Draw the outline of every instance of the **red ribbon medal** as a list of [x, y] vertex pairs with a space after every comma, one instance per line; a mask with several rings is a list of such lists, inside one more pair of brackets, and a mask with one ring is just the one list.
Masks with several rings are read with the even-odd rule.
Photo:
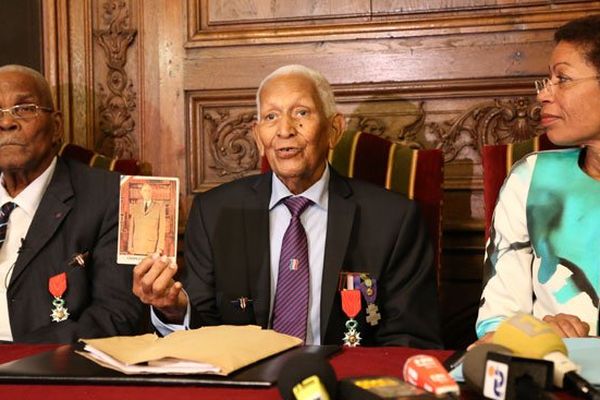
[[343, 342], [346, 347], [355, 347], [359, 345], [361, 340], [360, 333], [357, 329], [358, 325], [357, 321], [354, 319], [360, 311], [361, 307], [361, 292], [357, 289], [344, 289], [340, 291], [342, 303], [342, 310], [349, 318], [345, 325], [347, 330], [344, 334]]
[[62, 296], [65, 292], [67, 288], [67, 276], [65, 272], [50, 277], [49, 282], [49, 291], [54, 298], [52, 302], [53, 306], [51, 315], [53, 322], [60, 322], [66, 320], [69, 316], [68, 310], [65, 306], [65, 302], [62, 298]]
[[360, 311], [361, 307], [361, 294], [360, 290], [353, 289], [355, 290], [342, 290], [341, 293], [342, 304], [342, 308], [345, 314], [352, 320]]

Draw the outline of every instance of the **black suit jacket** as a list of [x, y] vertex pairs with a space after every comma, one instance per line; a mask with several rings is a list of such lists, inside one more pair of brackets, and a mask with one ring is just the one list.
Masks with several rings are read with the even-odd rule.
[[[340, 271], [367, 272], [378, 280], [378, 293], [377, 302], [382, 318], [378, 326], [372, 327], [364, 322], [364, 310], [357, 316], [364, 345], [400, 345], [416, 347], [440, 347], [437, 295], [431, 245], [415, 204], [400, 195], [361, 181], [343, 178], [331, 169], [328, 218], [321, 300], [321, 339], [323, 344], [341, 344], [347, 318], [342, 312], [338, 284]], [[267, 328], [269, 322], [270, 276], [269, 217], [268, 208], [271, 192], [271, 173], [241, 179], [196, 196], [189, 216], [185, 238], [185, 256], [186, 264], [181, 277], [192, 304], [191, 327], [219, 324], [257, 324]], [[238, 300], [242, 296], [252, 300], [248, 307], [241, 309]]]
[[[14, 342], [41, 342], [64, 343], [73, 342], [80, 338], [130, 334], [138, 332], [142, 326], [140, 319], [144, 314], [142, 305], [132, 293], [132, 266], [116, 264], [117, 248], [117, 231], [119, 200], [119, 174], [89, 167], [79, 162], [59, 158], [54, 173], [35, 214], [16, 261], [7, 292], [7, 297], [12, 334]], [[70, 316], [66, 321], [52, 322], [51, 314], [53, 297], [48, 290], [49, 277], [63, 272], [67, 273], [67, 289], [63, 297]], [[68, 265], [75, 254], [89, 252], [84, 266], [73, 267]]]

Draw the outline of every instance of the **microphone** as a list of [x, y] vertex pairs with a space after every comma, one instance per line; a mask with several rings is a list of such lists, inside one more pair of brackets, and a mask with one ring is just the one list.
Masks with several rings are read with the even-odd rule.
[[478, 393], [483, 394], [486, 398], [498, 400], [509, 399], [554, 399], [552, 395], [546, 392], [545, 389], [550, 389], [552, 385], [553, 366], [551, 362], [543, 360], [523, 358], [514, 356], [508, 348], [496, 344], [486, 343], [477, 346], [465, 354], [463, 365], [463, 373], [466, 384]]
[[420, 388], [437, 395], [448, 394], [460, 395], [460, 391], [459, 386], [440, 362], [436, 358], [429, 355], [416, 355], [407, 359], [403, 368], [403, 374], [404, 380]]
[[337, 379], [334, 370], [328, 361], [323, 357], [317, 354], [311, 353], [300, 353], [289, 358], [282, 366], [277, 382], [278, 389], [284, 400], [335, 400], [337, 389]]
[[390, 376], [358, 377], [341, 380], [339, 387], [339, 396], [345, 400], [368, 400], [418, 398], [423, 399], [442, 399], [457, 398], [459, 391], [459, 387], [439, 361], [434, 357], [427, 355], [416, 355], [407, 359], [403, 368], [403, 375], [404, 381], [396, 377]]
[[500, 323], [493, 337], [493, 343], [505, 346], [514, 352], [517, 356], [546, 359], [554, 364], [554, 374], [553, 378], [555, 386], [569, 390], [575, 394], [591, 400], [600, 400], [600, 391], [578, 374], [580, 367], [569, 359], [566, 347], [563, 341], [550, 325], [528, 314], [520, 313]]

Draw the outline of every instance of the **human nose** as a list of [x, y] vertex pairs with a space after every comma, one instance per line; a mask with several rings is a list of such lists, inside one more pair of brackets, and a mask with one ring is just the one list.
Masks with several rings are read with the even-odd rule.
[[288, 115], [286, 115], [281, 118], [278, 132], [279, 136], [287, 137], [290, 136], [294, 135], [296, 132], [296, 124], [292, 117]]
[[17, 125], [16, 121], [14, 117], [8, 109], [0, 109], [0, 129], [3, 130], [11, 130], [15, 129]]
[[553, 94], [552, 87], [548, 85], [549, 86], [546, 86], [541, 90], [537, 93], [536, 98], [538, 102], [542, 103], [551, 101]]

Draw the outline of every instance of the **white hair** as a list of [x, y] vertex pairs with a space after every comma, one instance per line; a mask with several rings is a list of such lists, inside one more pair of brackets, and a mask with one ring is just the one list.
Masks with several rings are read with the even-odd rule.
[[15, 72], [23, 74], [33, 78], [37, 89], [41, 97], [40, 101], [44, 104], [41, 105], [48, 107], [52, 107], [54, 110], [53, 99], [51, 89], [49, 84], [47, 80], [41, 73], [36, 70], [22, 65], [12, 64], [7, 64], [9, 65], [0, 66], [0, 73], [7, 72]]
[[334, 95], [330, 85], [326, 78], [319, 72], [303, 65], [293, 64], [281, 67], [275, 70], [262, 80], [258, 88], [256, 96], [257, 112], [257, 118], [260, 122], [260, 95], [265, 84], [273, 78], [285, 75], [300, 75], [309, 79], [314, 85], [323, 108], [324, 115], [328, 118], [334, 115], [337, 111]]

